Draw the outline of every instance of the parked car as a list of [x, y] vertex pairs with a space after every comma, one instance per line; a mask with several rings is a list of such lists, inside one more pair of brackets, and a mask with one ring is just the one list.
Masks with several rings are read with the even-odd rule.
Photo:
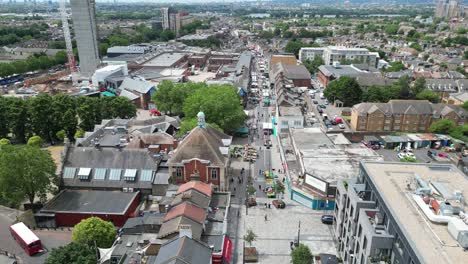
[[318, 101], [317, 100], [313, 100], [313, 103], [317, 105], [318, 103]]
[[341, 129], [345, 129], [345, 125], [343, 124], [338, 124], [338, 127]]
[[407, 157], [407, 154], [402, 152], [400, 152], [399, 154], [398, 152], [398, 157], [399, 159], [403, 159]]
[[328, 120], [324, 120], [324, 122], [327, 127], [332, 125], [330, 121]]
[[279, 209], [285, 208], [285, 204], [284, 201], [280, 200], [273, 200], [272, 202], [273, 206], [274, 206]]
[[331, 124], [333, 125], [337, 125], [336, 121], [335, 120], [331, 120]]
[[334, 216], [332, 215], [324, 215], [321, 217], [321, 221], [323, 224], [327, 224], [329, 225], [333, 224], [334, 218]]
[[324, 104], [318, 106], [321, 108], [324, 109], [326, 108], [326, 105], [322, 105]]
[[329, 105], [329, 101], [327, 100], [326, 99], [324, 104], [326, 105]]

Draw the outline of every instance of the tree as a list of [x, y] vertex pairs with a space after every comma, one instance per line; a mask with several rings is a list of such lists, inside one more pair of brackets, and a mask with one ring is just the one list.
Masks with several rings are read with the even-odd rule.
[[74, 138], [75, 140], [79, 138], [83, 138], [85, 133], [86, 132], [82, 129], [78, 129], [74, 135]]
[[205, 114], [207, 123], [212, 123], [216, 124], [226, 132], [231, 132], [243, 125], [245, 120], [245, 114], [242, 106], [240, 103], [240, 98], [235, 87], [228, 85], [212, 85], [204, 89], [200, 89], [196, 91], [185, 100], [183, 106], [184, 113], [186, 118], [195, 118], [199, 111], [203, 111]]
[[52, 183], [56, 181], [55, 171], [56, 166], [51, 156], [49, 151], [32, 146], [24, 145], [22, 146], [5, 146], [0, 149], [0, 195], [2, 195], [14, 204], [18, 204], [26, 197], [32, 205], [36, 196], [43, 196], [52, 189]]
[[415, 96], [421, 92], [426, 89], [426, 81], [424, 77], [418, 77], [413, 84], [412, 89], [411, 87], [411, 92], [413, 96]]
[[310, 250], [307, 246], [303, 244], [299, 244], [299, 246], [295, 247], [291, 253], [292, 261], [293, 264], [311, 264], [313, 256]]
[[248, 229], [246, 233], [243, 238], [244, 238], [244, 240], [248, 243], [249, 243], [250, 246], [252, 246], [252, 242], [256, 240], [257, 236], [251, 229]]
[[0, 140], [0, 146], [5, 145], [11, 145], [11, 144], [10, 140], [6, 139], [7, 138], [3, 138], [1, 139]]
[[89, 131], [93, 129], [95, 124], [99, 124], [102, 119], [101, 115], [100, 102], [99, 98], [87, 97], [79, 97], [77, 104], [77, 113], [81, 122], [79, 123], [79, 127], [85, 131]]
[[462, 108], [463, 108], [468, 111], [468, 101], [467, 101], [463, 103]]
[[319, 66], [324, 65], [324, 62], [322, 57], [320, 56], [315, 56], [313, 60], [312, 61], [308, 60], [304, 60], [303, 65], [308, 69], [311, 74], [314, 74], [318, 72], [318, 70]]
[[316, 44], [309, 44], [298, 41], [289, 41], [284, 49], [285, 51], [286, 52], [295, 54], [296, 57], [298, 57], [299, 52], [302, 47], [317, 47], [320, 45]]
[[28, 117], [28, 101], [24, 100], [20, 98], [8, 98], [8, 115], [10, 131], [14, 135], [15, 139], [21, 143], [25, 142], [27, 136], [30, 129], [30, 121]]
[[41, 148], [43, 144], [43, 141], [41, 137], [39, 136], [32, 136], [32, 137], [28, 139], [27, 145], [29, 146]]
[[57, 119], [56, 114], [51, 106], [53, 105], [53, 98], [46, 94], [41, 94], [37, 96], [29, 99], [28, 109], [28, 113], [30, 118], [32, 130], [35, 134], [40, 136], [45, 139], [47, 139], [52, 142], [54, 136], [59, 130], [59, 123]]
[[389, 67], [385, 70], [388, 72], [397, 72], [401, 71], [405, 69], [405, 67], [403, 63], [399, 61], [394, 61], [396, 62], [390, 62], [390, 67]]
[[248, 195], [251, 196], [256, 193], [256, 191], [255, 187], [251, 186], [253, 185], [248, 185], [246, 190]]
[[63, 142], [65, 138], [66, 136], [67, 138], [67, 134], [66, 131], [62, 129], [63, 130], [61, 130], [56, 133], [56, 137], [61, 141]]
[[[191, 130], [197, 126], [198, 120], [195, 118], [185, 118], [182, 122], [179, 130], [177, 133], [178, 136], [181, 137]], [[217, 124], [213, 123], [207, 123], [207, 125], [221, 132], [224, 132], [222, 128], [220, 128]]]
[[74, 264], [93, 264], [97, 263], [96, 255], [95, 251], [96, 249], [92, 246], [74, 242], [72, 242], [67, 245], [52, 249], [48, 257], [45, 262], [45, 264], [61, 264], [65, 263]]
[[402, 99], [406, 99], [410, 98], [411, 94], [410, 93], [410, 77], [406, 76], [402, 76], [398, 81], [397, 84], [400, 88], [400, 98]]
[[427, 100], [433, 103], [438, 103], [439, 101], [439, 96], [436, 92], [429, 90], [423, 90], [416, 95], [416, 99], [421, 100]]
[[[57, 119], [53, 122], [57, 123], [57, 127], [65, 131], [67, 137], [72, 140], [77, 128], [78, 122], [76, 111], [76, 101], [67, 94], [60, 93], [52, 97], [52, 106], [54, 114], [52, 115]], [[56, 135], [60, 131], [57, 131]], [[60, 140], [63, 141], [63, 138]]]
[[9, 132], [9, 127], [8, 108], [8, 103], [5, 97], [0, 97], [0, 138], [3, 138], [8, 136]]
[[171, 81], [165, 81], [161, 82], [158, 86], [158, 90], [153, 94], [152, 99], [159, 111], [169, 113], [175, 115], [183, 115], [183, 106], [185, 99], [196, 91], [207, 87], [206, 83], [181, 83], [175, 84]]
[[75, 225], [72, 236], [73, 241], [89, 245], [96, 243], [97, 247], [103, 248], [107, 248], [111, 247], [115, 238], [116, 234], [116, 230], [114, 226], [111, 222], [105, 221], [97, 217], [91, 217], [81, 221], [81, 222]]
[[453, 132], [455, 130], [456, 126], [454, 122], [450, 120], [446, 119], [442, 119], [440, 120], [435, 122], [431, 124], [430, 129], [429, 127], [430, 132], [434, 133], [445, 134], [449, 134]]
[[276, 180], [275, 185], [275, 193], [284, 193], [285, 189], [285, 187], [283, 183], [279, 180]]
[[112, 116], [110, 117], [115, 118], [128, 119], [136, 116], [136, 106], [127, 98], [119, 96], [120, 97], [115, 97], [111, 99], [110, 105]]
[[359, 85], [355, 79], [350, 77], [345, 76], [340, 78], [329, 83], [328, 87], [324, 90], [324, 95], [330, 102], [334, 102], [335, 100], [339, 100], [343, 102], [345, 106], [352, 106], [362, 101], [362, 91]]
[[64, 51], [58, 51], [55, 55], [55, 62], [58, 64], [64, 64], [68, 62], [68, 57], [66, 52]]

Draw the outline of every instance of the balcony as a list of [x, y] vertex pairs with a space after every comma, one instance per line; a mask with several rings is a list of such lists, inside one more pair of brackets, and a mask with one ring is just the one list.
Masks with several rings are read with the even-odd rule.
[[381, 256], [370, 256], [366, 259], [368, 259], [367, 263], [374, 264], [388, 264], [392, 263], [389, 261], [391, 260], [390, 256], [383, 255]]

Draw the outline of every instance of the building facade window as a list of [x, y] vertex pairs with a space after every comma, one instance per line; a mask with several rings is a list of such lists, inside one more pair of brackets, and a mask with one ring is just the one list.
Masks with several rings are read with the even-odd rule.
[[176, 167], [175, 174], [177, 179], [182, 179], [183, 177], [183, 168], [179, 167]]
[[214, 168], [212, 169], [211, 170], [211, 179], [213, 180], [217, 180], [218, 178], [218, 169]]

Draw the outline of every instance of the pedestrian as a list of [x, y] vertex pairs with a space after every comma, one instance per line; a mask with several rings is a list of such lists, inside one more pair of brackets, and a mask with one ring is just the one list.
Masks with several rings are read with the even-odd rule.
[[266, 223], [267, 220], [267, 216], [266, 213], [264, 217]]
[[265, 207], [266, 209], [267, 207], [267, 203], [264, 203]]
[[292, 241], [290, 241], [290, 245], [291, 251], [293, 248], [294, 242]]
[[271, 204], [269, 202], [268, 206], [268, 209], [271, 209]]
[[262, 190], [261, 185], [259, 185], [259, 190]]
[[284, 184], [286, 179], [284, 176], [282, 180], [283, 182]]
[[236, 192], [236, 188], [234, 186], [234, 192]]

